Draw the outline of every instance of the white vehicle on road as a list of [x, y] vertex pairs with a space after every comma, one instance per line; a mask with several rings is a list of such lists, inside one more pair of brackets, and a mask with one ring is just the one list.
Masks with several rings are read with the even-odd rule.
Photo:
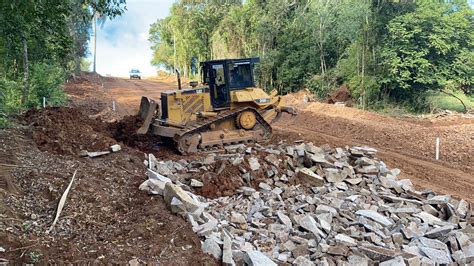
[[132, 69], [129, 74], [130, 75], [130, 79], [141, 79], [141, 74], [140, 70], [136, 69]]

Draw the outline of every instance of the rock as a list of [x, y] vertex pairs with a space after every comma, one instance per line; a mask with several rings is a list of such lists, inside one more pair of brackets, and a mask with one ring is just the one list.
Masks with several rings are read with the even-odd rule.
[[136, 258], [133, 259], [128, 261], [128, 266], [138, 266], [140, 265], [140, 261]]
[[208, 154], [205, 158], [202, 163], [205, 165], [210, 165], [215, 163], [216, 162], [215, 159], [216, 155], [211, 153], [212, 154]]
[[405, 264], [408, 266], [417, 266], [421, 265], [420, 257], [416, 256], [418, 255], [409, 256], [406, 254], [405, 253], [404, 260]]
[[173, 174], [171, 170], [166, 163], [162, 162], [158, 162], [155, 166], [157, 173], [158, 173], [164, 176], [168, 177], [172, 175]]
[[242, 157], [236, 157], [238, 158], [234, 158], [232, 161], [232, 165], [235, 166], [240, 165], [244, 160], [244, 158]]
[[189, 212], [193, 212], [197, 210], [200, 206], [200, 203], [195, 200], [188, 194], [182, 189], [178, 186], [171, 183], [172, 182], [167, 182], [165, 186], [163, 196], [166, 203], [170, 204], [173, 197], [175, 197], [181, 201], [184, 205], [185, 209]]
[[374, 165], [369, 165], [371, 166], [367, 166], [360, 168], [359, 167], [355, 168], [355, 169], [357, 173], [366, 174], [377, 174], [379, 173], [379, 169]]
[[278, 158], [275, 154], [270, 154], [265, 157], [265, 161], [275, 166], [276, 167], [278, 167], [280, 162]]
[[303, 256], [300, 256], [298, 257], [293, 261], [293, 265], [298, 266], [312, 266], [316, 265], [307, 258]]
[[110, 154], [110, 151], [103, 151], [99, 152], [86, 152], [85, 155], [86, 153], [88, 157], [93, 158], [102, 156], [108, 154]]
[[298, 224], [303, 228], [317, 236], [325, 237], [326, 236], [317, 226], [317, 224], [313, 217], [309, 215], [305, 215], [303, 218], [298, 221]]
[[385, 261], [380, 263], [379, 266], [404, 266], [406, 265], [402, 256], [398, 256], [393, 259]]
[[357, 246], [357, 244], [356, 240], [351, 237], [348, 236], [344, 234], [337, 234], [334, 238], [336, 241], [337, 242], [342, 244], [346, 246], [352, 247], [353, 246]]
[[269, 258], [259, 251], [247, 251], [244, 258], [246, 264], [250, 266], [277, 266], [277, 264], [275, 263]]
[[328, 168], [324, 169], [325, 176], [327, 181], [333, 183], [339, 183], [344, 181], [345, 177], [341, 175], [341, 174], [338, 169], [332, 168]]
[[433, 197], [425, 201], [426, 204], [444, 204], [448, 203], [451, 197], [450, 195], [436, 195], [438, 196], [433, 196]]
[[469, 209], [469, 203], [466, 201], [461, 199], [459, 202], [457, 207], [456, 210], [459, 215], [463, 217], [466, 216], [467, 213]]
[[182, 201], [175, 197], [173, 197], [170, 203], [169, 202], [170, 208], [172, 213], [181, 214], [185, 214], [186, 212], [186, 208], [183, 203]]
[[231, 238], [224, 232], [222, 233], [223, 241], [223, 247], [222, 264], [227, 266], [231, 265], [235, 265], [233, 258], [231, 246], [232, 242]]
[[253, 188], [249, 187], [241, 187], [240, 189], [243, 193], [246, 196], [250, 196], [257, 191]]
[[290, 218], [281, 211], [277, 211], [277, 213], [276, 213], [279, 219], [283, 224], [289, 228], [292, 228], [292, 223]]
[[393, 223], [386, 217], [375, 211], [369, 210], [359, 210], [355, 213], [358, 215], [360, 215], [368, 218], [371, 219], [376, 222], [381, 224], [382, 225], [387, 226], [391, 226]]
[[231, 215], [230, 220], [232, 223], [245, 224], [246, 222], [246, 220], [244, 216], [240, 213], [236, 212], [232, 212]]
[[117, 152], [121, 150], [121, 146], [119, 144], [115, 144], [111, 146], [110, 145], [110, 150], [113, 152]]
[[474, 262], [474, 244], [472, 244], [465, 248], [463, 249], [463, 253], [465, 260], [466, 263], [470, 263]]
[[373, 260], [378, 261], [384, 261], [389, 260], [395, 257], [397, 255], [396, 254], [395, 250], [393, 250], [385, 248], [372, 245], [366, 245], [364, 246], [359, 246], [359, 251], [361, 252]]
[[338, 245], [336, 246], [330, 246], [327, 251], [327, 253], [332, 255], [339, 256], [346, 256], [349, 250], [348, 249], [346, 246]]
[[361, 178], [348, 178], [343, 181], [346, 182], [352, 185], [356, 185], [362, 182], [363, 179]]
[[320, 224], [322, 229], [327, 233], [328, 233], [331, 231], [332, 215], [331, 213], [323, 213], [316, 215], [317, 220], [318, 219], [319, 224]]
[[202, 245], [202, 249], [203, 253], [212, 255], [215, 258], [219, 260], [221, 259], [222, 255], [222, 251], [219, 245], [215, 239], [211, 237], [212, 238], [207, 238]]
[[420, 247], [420, 249], [423, 253], [424, 254], [433, 261], [439, 264], [448, 264], [452, 262], [452, 260], [449, 253], [445, 252], [445, 251], [427, 247]]
[[425, 236], [431, 238], [439, 238], [442, 236], [446, 235], [454, 229], [454, 226], [452, 225], [447, 225], [441, 227], [435, 228], [425, 233]]
[[202, 187], [205, 185], [202, 182], [195, 179], [191, 179], [190, 184], [191, 187], [196, 187], [194, 188]]
[[319, 187], [324, 185], [324, 179], [320, 176], [314, 173], [314, 172], [307, 168], [297, 168], [296, 171], [298, 177], [302, 183], [311, 186]]
[[293, 249], [291, 253], [292, 253], [293, 257], [296, 257], [305, 256], [309, 255], [308, 244], [306, 243], [302, 244], [297, 245], [295, 249]]
[[443, 223], [440, 218], [434, 216], [428, 213], [423, 211], [423, 212], [418, 213], [413, 216], [418, 217], [421, 219], [426, 223], [430, 224], [431, 225], [438, 225], [443, 224]]
[[328, 213], [332, 214], [333, 218], [335, 215], [336, 217], [338, 213], [336, 209], [332, 207], [325, 205], [318, 205], [315, 212], [317, 214]]
[[6, 251], [5, 248], [1, 247], [0, 248], [0, 253], [4, 253]]
[[404, 245], [403, 244], [403, 235], [400, 233], [393, 233], [392, 235], [392, 239], [394, 243], [400, 246]]
[[259, 184], [259, 188], [260, 188], [265, 191], [270, 191], [272, 190], [271, 186], [263, 182], [260, 182]]
[[169, 182], [172, 182], [170, 178], [164, 176], [150, 169], [147, 169], [147, 173], [146, 173], [149, 179], [153, 179], [158, 180], [165, 184]]
[[163, 192], [165, 188], [165, 183], [159, 180], [155, 179], [149, 179], [145, 181], [139, 186], [139, 190], [143, 190], [146, 191], [151, 194], [156, 195], [163, 195]]
[[250, 157], [248, 160], [249, 166], [250, 164], [250, 169], [253, 171], [259, 170], [261, 166], [257, 158], [255, 157]]
[[356, 266], [368, 266], [369, 262], [367, 258], [355, 255], [352, 255], [347, 258], [349, 265]]

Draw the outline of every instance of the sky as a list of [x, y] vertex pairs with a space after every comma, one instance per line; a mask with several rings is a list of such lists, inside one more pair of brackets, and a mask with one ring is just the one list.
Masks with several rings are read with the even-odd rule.
[[[149, 26], [159, 18], [163, 18], [169, 14], [169, 10], [174, 0], [127, 0], [127, 11], [121, 16], [117, 17], [112, 20], [107, 20], [102, 27], [98, 26], [97, 51], [97, 72], [102, 75], [123, 76], [128, 76], [130, 69], [136, 68], [141, 71], [143, 76], [152, 76], [156, 75], [156, 68], [151, 65], [152, 53], [148, 39]], [[89, 45], [90, 54], [88, 58], [92, 63], [93, 44], [92, 39]]]
[[[154, 23], [158, 18], [163, 18], [169, 14], [169, 10], [174, 0], [127, 0], [127, 10], [123, 15], [111, 20], [107, 20], [103, 26], [98, 28], [97, 51], [97, 72], [102, 75], [123, 76], [128, 76], [130, 69], [136, 68], [141, 71], [143, 76], [152, 76], [156, 75], [156, 68], [150, 64], [152, 53], [148, 39], [148, 32], [150, 24]], [[92, 54], [93, 50], [91, 41], [89, 45], [90, 54], [88, 59], [92, 61]], [[474, 8], [474, 0], [468, 0], [469, 4]]]

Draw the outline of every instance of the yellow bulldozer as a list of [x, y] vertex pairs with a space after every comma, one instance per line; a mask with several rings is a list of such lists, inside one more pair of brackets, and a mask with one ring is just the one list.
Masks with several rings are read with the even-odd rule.
[[151, 134], [162, 137], [172, 139], [179, 151], [183, 154], [222, 148], [227, 145], [243, 143], [263, 142], [270, 139], [272, 132], [270, 124], [278, 120], [282, 113], [297, 114], [293, 108], [284, 106], [282, 99], [275, 89], [268, 94], [262, 89], [255, 87], [254, 72], [254, 65], [259, 62], [259, 58], [244, 58], [207, 61], [200, 63], [202, 78], [202, 87], [198, 87], [198, 82], [190, 82], [191, 89], [182, 89], [178, 71], [178, 90], [163, 91], [159, 101], [146, 97], [142, 97], [139, 112], [143, 125], [138, 129], [137, 134]]

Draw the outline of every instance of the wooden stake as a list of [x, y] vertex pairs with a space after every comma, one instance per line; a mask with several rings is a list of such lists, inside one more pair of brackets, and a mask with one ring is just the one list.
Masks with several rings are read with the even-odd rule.
[[436, 149], [435, 154], [436, 152], [435, 157], [436, 158], [434, 159], [439, 160], [439, 152], [440, 140], [438, 136], [436, 139]]

